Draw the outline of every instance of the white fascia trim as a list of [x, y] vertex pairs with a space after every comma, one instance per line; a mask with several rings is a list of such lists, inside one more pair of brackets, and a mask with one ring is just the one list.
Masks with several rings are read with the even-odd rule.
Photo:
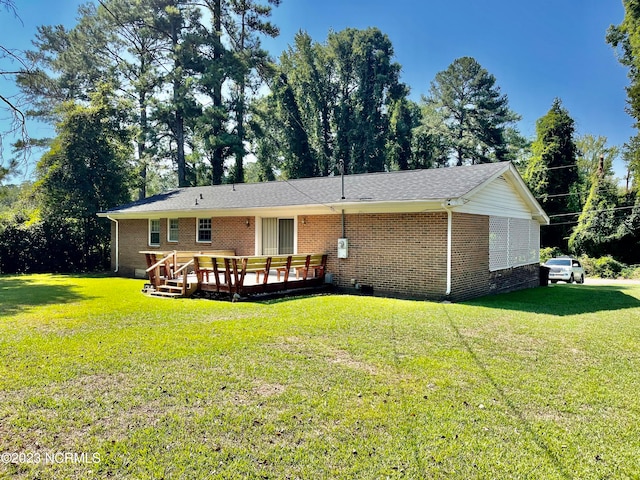
[[444, 212], [442, 204], [451, 199], [437, 199], [433, 200], [370, 202], [363, 201], [357, 202], [338, 202], [330, 204], [282, 206], [274, 207], [263, 207], [242, 209], [188, 210], [155, 211], [147, 212], [118, 212], [98, 213], [97, 215], [103, 217], [109, 216], [120, 220], [131, 219], [191, 218], [237, 217], [241, 216], [258, 217], [294, 217], [298, 215], [322, 215], [341, 214], [342, 209], [346, 214], [363, 213], [413, 213], [435, 211]]

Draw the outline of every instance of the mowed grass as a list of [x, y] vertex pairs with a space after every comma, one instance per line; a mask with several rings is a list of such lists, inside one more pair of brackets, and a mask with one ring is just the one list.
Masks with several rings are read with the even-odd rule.
[[0, 454], [23, 454], [19, 462], [0, 455], [0, 477], [44, 479], [88, 478], [183, 479], [212, 478], [472, 478], [565, 479], [640, 478], [640, 286], [559, 285], [486, 298], [463, 304], [446, 304], [336, 295], [286, 299], [264, 303], [153, 299], [141, 295], [142, 281], [109, 277], [33, 275], [0, 277]]

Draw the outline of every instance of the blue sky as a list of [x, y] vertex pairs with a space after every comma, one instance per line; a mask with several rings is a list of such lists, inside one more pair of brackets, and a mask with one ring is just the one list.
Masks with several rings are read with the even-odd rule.
[[[396, 61], [402, 65], [401, 80], [411, 87], [411, 97], [416, 100], [428, 92], [430, 83], [437, 72], [445, 69], [455, 58], [471, 55], [496, 78], [502, 92], [508, 95], [511, 108], [523, 117], [518, 127], [525, 136], [534, 137], [536, 120], [548, 111], [554, 98], [559, 97], [576, 123], [577, 133], [607, 136], [610, 145], [622, 145], [634, 133], [632, 119], [625, 113], [627, 72], [617, 61], [613, 50], [605, 41], [606, 29], [612, 24], [619, 24], [624, 14], [622, 0], [452, 0], [396, 0], [392, 2], [380, 0], [284, 0], [274, 11], [272, 21], [281, 28], [281, 34], [277, 39], [265, 41], [264, 45], [276, 57], [291, 44], [297, 30], [305, 30], [317, 41], [323, 42], [330, 30], [338, 31], [348, 27], [363, 28], [375, 26], [388, 35], [394, 46]], [[29, 48], [37, 25], [62, 23], [67, 26], [73, 26], [79, 0], [15, 0], [23, 25], [4, 11], [0, 12], [0, 46], [19, 49]], [[0, 78], [0, 93], [12, 92], [9, 84]], [[34, 124], [29, 132], [38, 137], [40, 129]]]

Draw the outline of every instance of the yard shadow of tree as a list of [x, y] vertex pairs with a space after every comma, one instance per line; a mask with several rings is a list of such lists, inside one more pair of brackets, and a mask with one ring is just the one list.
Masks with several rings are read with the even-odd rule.
[[[543, 287], [484, 297], [463, 303], [465, 304], [493, 308], [560, 316], [566, 316], [582, 314], [623, 310], [627, 309], [640, 308], [640, 299], [626, 292], [634, 288], [628, 285], [602, 286], [567, 285], [553, 285], [555, 286]], [[635, 291], [639, 291], [636, 286]]]
[[45, 305], [69, 303], [88, 298], [84, 295], [79, 294], [73, 285], [66, 285], [48, 284], [36, 282], [27, 277], [23, 278], [14, 276], [5, 278], [0, 277], [0, 317], [14, 315], [21, 313], [31, 308]]

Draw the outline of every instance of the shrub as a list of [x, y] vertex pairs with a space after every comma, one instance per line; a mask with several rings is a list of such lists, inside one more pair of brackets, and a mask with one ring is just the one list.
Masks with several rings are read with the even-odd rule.
[[593, 271], [592, 275], [602, 278], [616, 278], [621, 275], [622, 270], [627, 266], [610, 256], [605, 256], [595, 260], [593, 266]]
[[10, 225], [0, 232], [0, 274], [27, 273], [62, 272], [67, 273], [71, 272], [94, 271], [104, 270], [108, 268], [108, 248], [97, 241], [86, 247], [85, 232], [75, 224], [70, 222], [58, 222], [45, 221], [27, 226]]
[[551, 258], [561, 256], [565, 255], [564, 254], [558, 247], [548, 247], [544, 248], [540, 248], [540, 264], [544, 263]]
[[628, 266], [622, 269], [621, 274], [622, 278], [629, 279], [640, 280], [640, 265], [631, 265], [633, 266]]
[[597, 259], [590, 257], [586, 255], [581, 255], [579, 259], [585, 271], [585, 276], [598, 276], [595, 272], [596, 268], [595, 263]]

